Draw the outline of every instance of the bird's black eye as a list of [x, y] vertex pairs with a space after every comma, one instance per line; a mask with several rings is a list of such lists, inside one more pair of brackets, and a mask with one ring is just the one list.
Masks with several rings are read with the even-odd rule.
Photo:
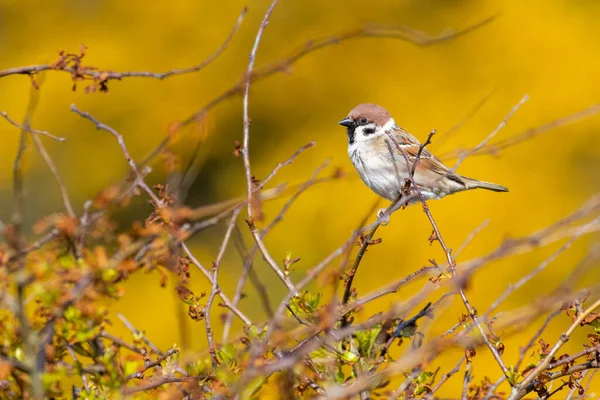
[[359, 121], [360, 125], [366, 125], [368, 121], [367, 120], [366, 118], [361, 118]]

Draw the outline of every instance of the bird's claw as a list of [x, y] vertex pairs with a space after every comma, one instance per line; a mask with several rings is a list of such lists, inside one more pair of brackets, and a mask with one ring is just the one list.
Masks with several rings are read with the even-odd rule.
[[384, 226], [388, 225], [388, 224], [390, 220], [390, 216], [386, 211], [386, 209], [379, 209], [377, 213], [377, 217], [381, 224], [382, 225]]

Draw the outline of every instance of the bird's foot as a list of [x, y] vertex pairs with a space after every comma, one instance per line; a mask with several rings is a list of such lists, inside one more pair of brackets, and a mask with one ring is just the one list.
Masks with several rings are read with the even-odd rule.
[[380, 221], [381, 225], [385, 226], [388, 225], [388, 224], [390, 220], [390, 215], [387, 213], [385, 208], [378, 210], [377, 215], [378, 220]]

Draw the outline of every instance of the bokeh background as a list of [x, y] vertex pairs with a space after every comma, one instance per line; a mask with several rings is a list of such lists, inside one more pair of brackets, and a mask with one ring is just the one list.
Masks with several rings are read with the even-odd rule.
[[[336, 124], [359, 102], [376, 102], [388, 108], [399, 124], [422, 140], [433, 127], [443, 133], [464, 118], [483, 98], [492, 93], [484, 107], [441, 145], [434, 142], [430, 149], [439, 153], [479, 143], [526, 93], [532, 96], [496, 137], [502, 139], [588, 107], [600, 101], [600, 32], [597, 28], [600, 3], [591, 1], [537, 0], [526, 1], [426, 0], [414, 1], [384, 0], [368, 2], [364, 0], [281, 2], [275, 10], [261, 44], [256, 62], [258, 68], [281, 59], [308, 41], [372, 24], [402, 25], [433, 34], [466, 27], [499, 13], [495, 22], [455, 40], [423, 49], [395, 39], [356, 39], [325, 48], [306, 56], [287, 71], [251, 86], [251, 158], [256, 176], [263, 179], [273, 166], [310, 141], [317, 144], [277, 175], [276, 182], [306, 180], [317, 166], [329, 158], [331, 167], [351, 171], [344, 129]], [[161, 71], [197, 64], [220, 47], [243, 7], [249, 5], [247, 18], [224, 54], [202, 72], [159, 80], [132, 78], [110, 83], [110, 93], [84, 94], [83, 85], [73, 92], [70, 75], [60, 72], [46, 72], [32, 126], [68, 138], [63, 144], [45, 140], [78, 210], [101, 189], [123, 179], [129, 169], [113, 137], [69, 111], [71, 102], [122, 133], [134, 158], [140, 160], [164, 137], [170, 124], [188, 117], [239, 79], [247, 67], [248, 54], [268, 2], [178, 0], [167, 4], [116, 0], [0, 0], [0, 69], [56, 61], [58, 48], [77, 53], [82, 43], [89, 47], [84, 64], [117, 71]], [[600, 117], [591, 117], [501, 152], [497, 155], [469, 158], [458, 172], [509, 186], [509, 194], [474, 191], [429, 204], [449, 246], [457, 248], [472, 230], [489, 218], [490, 224], [459, 257], [464, 260], [492, 251], [506, 238], [527, 235], [570, 213], [600, 189]], [[278, 261], [288, 252], [300, 257], [293, 280], [346, 240], [376, 198], [353, 174], [349, 178], [317, 186], [302, 196], [266, 242]], [[197, 177], [185, 203], [195, 207], [245, 194], [242, 162], [232, 154], [235, 141], [242, 139], [242, 101], [236, 96], [209, 112], [205, 132], [196, 126], [183, 131], [172, 148], [184, 162], [190, 159], [198, 134], [204, 134]], [[174, 293], [175, 277], [162, 289], [157, 274], [137, 274], [127, 285], [124, 299], [108, 305], [113, 313], [121, 312], [160, 347], [183, 343], [189, 352], [201, 351], [206, 346], [204, 324], [179, 320], [186, 312]], [[441, 251], [426, 242], [431, 229], [419, 206], [395, 215], [390, 225], [378, 231], [384, 243], [370, 249], [355, 281], [358, 293], [366, 293], [427, 264], [429, 258], [444, 260]], [[484, 311], [505, 288], [550, 255], [557, 245], [489, 265], [475, 276], [468, 294], [475, 307]], [[59, 194], [50, 173], [31, 146], [25, 159], [27, 225], [45, 215], [62, 210]], [[583, 237], [536, 279], [511, 296], [501, 309], [515, 308], [551, 291], [587, 253], [599, 236]], [[12, 208], [12, 165], [18, 142], [18, 130], [2, 120], [0, 126], [0, 219], [9, 220]], [[0, 78], [0, 108], [18, 121], [25, 115], [31, 85], [26, 76]], [[191, 242], [195, 255], [208, 267], [215, 258], [225, 227], [216, 226]], [[231, 296], [243, 265], [232, 245], [222, 265], [220, 285]], [[285, 294], [284, 288], [257, 256], [256, 268], [275, 305]], [[476, 382], [485, 375], [501, 376], [493, 360], [481, 350], [474, 372]], [[515, 363], [519, 347], [539, 325], [505, 341], [507, 364]], [[265, 317], [252, 286], [240, 307], [255, 321]], [[367, 316], [409, 296], [421, 286], [416, 285], [365, 308]], [[440, 326], [453, 326], [463, 309], [457, 300], [440, 320]], [[553, 343], [569, 320], [559, 316], [542, 337]], [[124, 229], [132, 219], [143, 218], [147, 210], [142, 203], [120, 217]], [[193, 271], [191, 286], [198, 292], [210, 289], [201, 275]], [[286, 199], [265, 203], [266, 218], [273, 217]], [[449, 370], [460, 356], [460, 350], [443, 357], [442, 371]], [[160, 184], [166, 176], [158, 163], [147, 181]], [[458, 393], [462, 379], [454, 378], [446, 387], [446, 396]], [[579, 332], [565, 350], [578, 348], [586, 333]], [[593, 270], [582, 284], [592, 284], [600, 275]], [[114, 333], [128, 334], [115, 319]]]

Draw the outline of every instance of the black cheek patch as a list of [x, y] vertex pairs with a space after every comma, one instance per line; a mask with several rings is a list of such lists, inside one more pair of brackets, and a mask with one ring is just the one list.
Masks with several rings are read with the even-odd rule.
[[366, 136], [372, 134], [376, 133], [375, 132], [375, 129], [371, 128], [365, 128], [363, 131], [364, 135]]

